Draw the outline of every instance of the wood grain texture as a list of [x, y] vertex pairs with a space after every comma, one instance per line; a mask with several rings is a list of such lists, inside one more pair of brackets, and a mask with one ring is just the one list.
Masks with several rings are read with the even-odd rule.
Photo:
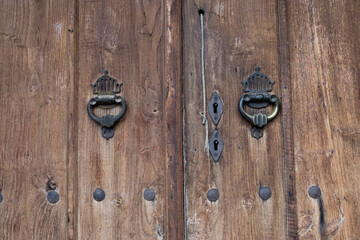
[[[263, 138], [257, 140], [251, 136], [249, 123], [242, 118], [238, 110], [238, 101], [244, 93], [241, 81], [254, 72], [256, 65], [275, 82], [273, 93], [281, 97], [278, 69], [277, 15], [276, 1], [189, 1], [184, 1], [183, 14], [183, 42], [185, 126], [184, 130], [186, 142], [186, 181], [187, 239], [284, 239], [284, 202], [282, 180], [282, 143], [280, 117], [278, 117], [265, 127]], [[204, 153], [205, 128], [202, 124], [202, 93], [200, 59], [200, 18], [197, 11], [201, 6], [205, 11], [205, 70], [208, 103], [213, 91], [217, 91], [224, 104], [224, 112], [218, 127], [224, 143], [224, 149], [220, 161], [216, 163]], [[217, 188], [221, 194], [219, 200], [214, 203], [209, 202], [205, 196], [209, 188]], [[271, 187], [272, 197], [265, 202], [258, 197], [259, 186]], [[210, 134], [215, 129], [210, 119]]]
[[[73, 93], [74, 80], [73, 76], [74, 52], [74, 40], [73, 33], [67, 30], [73, 28], [74, 10], [74, 1], [1, 1], [0, 12], [0, 107], [0, 191], [3, 196], [3, 200], [0, 204], [0, 239], [72, 239], [73, 234], [72, 193], [68, 193], [69, 181], [73, 182], [71, 172], [73, 160], [70, 156], [73, 149], [69, 148], [68, 142], [72, 127]], [[60, 196], [60, 200], [55, 204], [50, 204], [47, 200], [47, 192], [54, 187]]]
[[183, 171], [183, 134], [183, 118], [182, 89], [182, 38], [181, 34], [182, 20], [182, 1], [176, 0], [167, 0], [163, 1], [164, 15], [164, 59], [163, 72], [164, 70], [163, 82], [166, 83], [166, 93], [164, 101], [164, 118], [163, 123], [165, 146], [165, 168], [166, 172], [165, 179], [166, 180], [165, 195], [166, 202], [165, 207], [166, 215], [165, 224], [166, 226], [165, 239], [184, 239], [184, 213], [183, 202], [184, 198]]
[[[359, 182], [360, 178], [360, 122], [359, 118], [360, 114], [359, 105], [360, 101], [359, 72], [360, 49], [359, 44], [360, 30], [359, 26], [360, 16], [360, 6], [358, 1], [345, 0], [337, 1], [288, 1], [288, 20], [292, 94], [293, 108], [292, 106], [294, 133], [294, 152], [296, 168], [296, 180], [298, 227], [299, 239], [360, 239], [360, 210], [359, 206], [360, 192]], [[322, 196], [320, 200], [311, 199], [307, 192], [311, 185], [317, 185], [321, 188]]]
[[298, 225], [296, 193], [296, 182], [294, 151], [294, 137], [293, 112], [292, 85], [290, 75], [290, 62], [289, 39], [289, 31], [288, 15], [291, 14], [288, 9], [286, 0], [281, 0], [277, 1], [278, 25], [277, 29], [278, 33], [278, 44], [279, 58], [278, 62], [280, 83], [282, 100], [281, 105], [282, 109], [281, 114], [281, 124], [283, 140], [282, 159], [283, 183], [284, 205], [284, 220], [285, 226], [284, 233], [286, 239], [297, 239], [298, 235]]
[[[78, 109], [79, 123], [78, 146], [78, 239], [181, 239], [183, 234], [182, 186], [181, 127], [181, 51], [180, 44], [181, 4], [177, 1], [166, 0], [162, 1], [79, 1], [79, 104]], [[101, 137], [100, 127], [89, 118], [86, 109], [87, 103], [93, 95], [90, 86], [103, 72], [107, 68], [110, 74], [124, 84], [121, 95], [126, 99], [128, 106], [126, 114], [116, 126], [114, 137], [107, 141]], [[105, 201], [97, 202], [92, 198], [92, 192], [100, 186], [106, 193]], [[144, 201], [143, 193], [146, 188], [153, 188], [157, 194], [154, 202]], [[105, 113], [98, 111], [99, 115]]]
[[[157, 1], [145, 0], [103, 1], [97, 0], [35, 1], [5, 0], [0, 2], [0, 192], [4, 196], [0, 206], [0, 239], [186, 239], [343, 239], [360, 240], [360, 234], [360, 169], [360, 86], [359, 66], [360, 54], [360, 2], [352, 0], [323, 1], [305, 0], [259, 0], [255, 1], [237, 0], [167, 0]], [[244, 92], [241, 83], [257, 66], [275, 82], [273, 93], [280, 97], [282, 108], [279, 116], [265, 127], [263, 138], [256, 140], [250, 136], [250, 124], [238, 113], [238, 101]], [[93, 96], [90, 85], [106, 70], [123, 84], [121, 94], [128, 102], [128, 111], [115, 128], [115, 137], [107, 141], [101, 137], [101, 128], [88, 117], [86, 105]], [[200, 59], [200, 25], [199, 8], [205, 9], [205, 59], [208, 103], [213, 91], [218, 92], [224, 105], [224, 112], [218, 127], [225, 146], [220, 160], [216, 163], [203, 152], [205, 131], [202, 121], [202, 93]], [[272, 197], [264, 202], [257, 194], [261, 186], [271, 187]], [[320, 200], [309, 198], [308, 189], [314, 185], [320, 186], [322, 193]], [[220, 197], [214, 204], [207, 200], [206, 193], [211, 188], [219, 189]], [[50, 204], [46, 197], [52, 187], [61, 195], [58, 203]], [[157, 195], [153, 202], [144, 201], [143, 194], [145, 188], [153, 188]], [[105, 189], [105, 201], [96, 202], [91, 195], [96, 188]], [[96, 109], [96, 114], [117, 113], [117, 109]], [[211, 135], [215, 128], [208, 116]]]

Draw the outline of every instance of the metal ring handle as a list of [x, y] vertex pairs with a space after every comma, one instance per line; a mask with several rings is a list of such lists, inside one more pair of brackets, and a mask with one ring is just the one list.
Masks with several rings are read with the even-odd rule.
[[[270, 121], [275, 118], [279, 111], [279, 101], [277, 96], [275, 95], [271, 95], [265, 94], [267, 95], [259, 94], [254, 96], [245, 94], [247, 95], [242, 96], [239, 102], [239, 110], [241, 114], [244, 118], [255, 126], [260, 127], [260, 128], [264, 126]], [[250, 115], [245, 111], [244, 106], [244, 101], [245, 103], [256, 102], [267, 102], [275, 104], [275, 107], [271, 114], [267, 115], [260, 113], [254, 115]]]
[[[109, 95], [102, 95], [91, 99], [88, 103], [87, 108], [88, 113], [91, 119], [103, 127], [102, 132], [103, 137], [107, 139], [111, 138], [114, 135], [112, 127], [122, 118], [126, 111], [127, 106], [126, 104], [126, 100], [119, 96]], [[107, 115], [100, 117], [97, 116], [93, 113], [92, 108], [98, 105], [110, 105], [113, 104], [118, 104], [122, 106], [120, 113], [115, 116], [107, 114]]]

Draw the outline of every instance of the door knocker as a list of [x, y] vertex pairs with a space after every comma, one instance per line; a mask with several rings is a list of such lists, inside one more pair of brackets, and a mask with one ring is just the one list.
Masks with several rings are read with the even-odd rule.
[[[88, 113], [91, 119], [97, 123], [102, 126], [101, 131], [104, 138], [108, 139], [114, 137], [114, 127], [118, 121], [122, 118], [126, 111], [126, 100], [119, 96], [115, 94], [120, 93], [121, 89], [122, 83], [118, 83], [116, 79], [108, 75], [108, 71], [106, 69], [103, 76], [98, 79], [95, 83], [90, 85], [93, 89], [93, 93], [99, 95], [89, 100], [87, 107]], [[98, 106], [101, 108], [113, 108], [117, 105], [121, 105], [122, 108], [119, 114], [115, 116], [108, 114], [104, 116], [100, 117], [96, 116], [93, 112], [92, 107]]]
[[[279, 111], [279, 101], [277, 95], [271, 95], [267, 92], [271, 92], [274, 83], [264, 74], [260, 72], [260, 68], [256, 67], [255, 72], [248, 77], [245, 81], [241, 82], [244, 88], [244, 92], [248, 94], [244, 94], [239, 101], [239, 110], [242, 116], [248, 121], [252, 124], [251, 130], [251, 134], [253, 138], [260, 139], [263, 135], [263, 129], [267, 124], [270, 121], [276, 117]], [[246, 104], [253, 108], [259, 109], [264, 108], [270, 105], [270, 104], [274, 104], [275, 106], [272, 112], [268, 115], [261, 113], [257, 113], [253, 115], [248, 114], [244, 109], [244, 104]]]

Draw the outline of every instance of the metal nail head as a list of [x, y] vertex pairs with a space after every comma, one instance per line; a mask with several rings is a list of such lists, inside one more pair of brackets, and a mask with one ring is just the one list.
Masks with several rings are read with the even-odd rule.
[[105, 193], [103, 189], [99, 188], [97, 188], [93, 193], [93, 198], [97, 201], [99, 202], [104, 200], [105, 198]]
[[52, 203], [53, 204], [57, 203], [59, 200], [59, 196], [58, 192], [57, 192], [54, 190], [50, 191], [47, 194], [47, 198], [48, 202]]
[[214, 202], [218, 200], [219, 198], [219, 191], [216, 189], [213, 188], [211, 189], [207, 192], [207, 199], [212, 202]]
[[259, 190], [259, 195], [262, 200], [267, 200], [271, 197], [272, 193], [270, 188], [268, 187], [261, 187]]
[[155, 191], [153, 189], [149, 188], [148, 188], [144, 191], [143, 195], [145, 200], [149, 201], [153, 201], [154, 200], [156, 195], [155, 196]]
[[317, 186], [311, 186], [308, 191], [309, 196], [315, 199], [318, 199], [321, 195], [321, 191], [319, 187]]

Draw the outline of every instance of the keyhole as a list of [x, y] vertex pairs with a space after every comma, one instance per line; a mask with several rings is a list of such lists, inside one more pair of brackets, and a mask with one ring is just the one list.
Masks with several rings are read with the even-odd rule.
[[216, 103], [213, 104], [213, 109], [214, 113], [217, 113], [218, 104]]
[[214, 150], [217, 151], [218, 150], [218, 146], [219, 142], [220, 141], [216, 140], [214, 142]]

